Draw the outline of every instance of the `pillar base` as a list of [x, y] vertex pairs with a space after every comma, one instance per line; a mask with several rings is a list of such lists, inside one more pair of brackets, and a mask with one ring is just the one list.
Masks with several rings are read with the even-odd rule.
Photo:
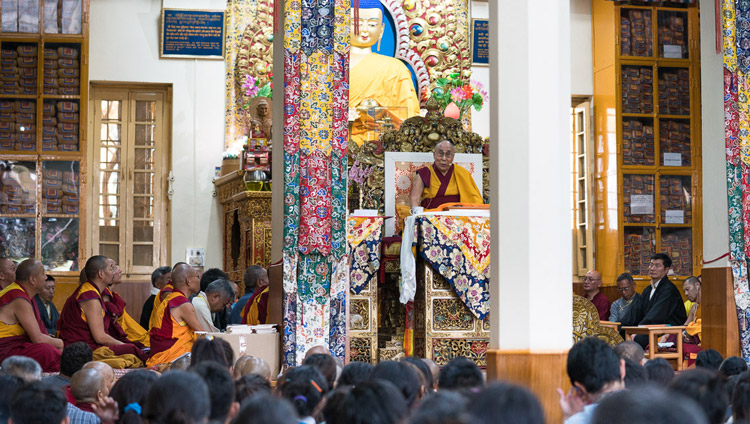
[[571, 385], [566, 372], [567, 351], [540, 351], [534, 352], [526, 350], [510, 350], [488, 349], [487, 354], [487, 376], [488, 382], [502, 380], [510, 382], [526, 387], [536, 395], [544, 409], [547, 423], [562, 423], [562, 414], [559, 404], [559, 396], [556, 389], [561, 387], [566, 393]]

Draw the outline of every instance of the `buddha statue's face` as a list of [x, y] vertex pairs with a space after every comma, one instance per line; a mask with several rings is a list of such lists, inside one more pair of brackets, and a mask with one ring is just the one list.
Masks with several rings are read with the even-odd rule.
[[355, 33], [354, 28], [354, 12], [352, 11], [351, 27], [352, 41], [352, 46], [364, 48], [370, 47], [377, 43], [384, 30], [383, 16], [381, 10], [374, 8], [368, 8], [366, 9], [359, 9], [359, 33]]

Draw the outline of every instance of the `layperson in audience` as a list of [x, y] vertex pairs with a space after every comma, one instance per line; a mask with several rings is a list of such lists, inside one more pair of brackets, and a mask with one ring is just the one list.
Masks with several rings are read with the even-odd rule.
[[316, 422], [312, 415], [319, 403], [324, 400], [324, 396], [328, 391], [328, 385], [324, 377], [316, 368], [307, 365], [303, 365], [298, 367], [289, 369], [279, 380], [279, 385], [277, 389], [282, 398], [289, 400], [295, 408], [299, 416], [302, 423], [309, 423], [313, 424]]
[[35, 302], [40, 313], [40, 317], [46, 328], [49, 335], [56, 335], [57, 323], [59, 317], [59, 313], [54, 304], [53, 301], [55, 290], [55, 280], [51, 275], [46, 275], [46, 280], [44, 288], [34, 297]]
[[15, 277], [17, 265], [14, 261], [8, 258], [4, 257], [0, 257], [0, 291], [15, 281]]
[[[211, 408], [208, 389], [203, 379], [194, 373], [179, 371], [170, 371], [152, 384], [149, 390], [147, 398], [143, 407], [142, 416], [148, 423], [168, 423], [172, 422], [191, 423], [203, 423], [207, 421]], [[195, 294], [199, 288], [199, 281], [196, 275], [196, 281]]]
[[151, 278], [152, 286], [150, 290], [150, 295], [144, 303], [139, 321], [139, 324], [146, 330], [150, 330], [149, 323], [154, 304], [154, 299], [159, 292], [171, 279], [171, 268], [167, 266], [162, 266], [153, 271]]
[[513, 423], [518, 424], [544, 424], [545, 418], [541, 405], [534, 395], [525, 388], [506, 383], [494, 383], [470, 400], [467, 408], [473, 419], [471, 423], [480, 424]]
[[718, 371], [724, 359], [721, 354], [717, 351], [713, 349], [706, 349], [698, 353], [695, 363], [696, 367], [701, 368], [705, 368], [714, 371]]
[[[610, 312], [609, 321], [618, 322], [623, 326], [630, 326], [637, 325], [641, 318], [638, 313], [642, 308], [642, 296], [635, 291], [636, 287], [632, 276], [628, 273], [622, 273], [617, 278], [617, 290], [621, 293], [621, 297], [614, 301], [610, 308]], [[624, 336], [624, 332], [620, 333]]]
[[704, 412], [710, 424], [724, 424], [727, 407], [730, 403], [729, 397], [726, 391], [723, 377], [716, 372], [704, 369], [696, 368], [680, 372], [674, 379], [669, 387], [673, 391], [681, 394], [696, 401]]
[[738, 375], [731, 398], [732, 416], [734, 423], [746, 423], [750, 422], [750, 372], [746, 371]]
[[[150, 346], [149, 336], [147, 331], [126, 312], [126, 301], [113, 289], [118, 285], [122, 283], [122, 270], [115, 262], [115, 273], [112, 280], [102, 293], [102, 298], [104, 302], [106, 313], [110, 315], [110, 326], [107, 332], [119, 340], [132, 343], [141, 349]], [[112, 261], [114, 264], [114, 260], [108, 259]]]
[[7, 423], [10, 415], [10, 409], [13, 396], [14, 396], [20, 387], [27, 385], [20, 378], [13, 376], [0, 374], [0, 423]]
[[[229, 276], [222, 270], [218, 268], [211, 268], [200, 274], [200, 291], [205, 293], [208, 287], [208, 285], [217, 280], [222, 279], [229, 280]], [[229, 318], [230, 311], [221, 310], [216, 312], [211, 312], [212, 325], [220, 331], [225, 331]], [[192, 301], [197, 295], [188, 297]]]
[[346, 386], [354, 386], [362, 382], [367, 380], [374, 366], [367, 362], [359, 362], [353, 361], [346, 365], [343, 369], [337, 381], [337, 387]]
[[730, 377], [733, 375], [737, 375], [744, 372], [748, 370], [747, 363], [741, 358], [737, 356], [730, 356], [725, 359], [721, 364], [719, 368], [719, 372], [726, 377]]
[[205, 291], [201, 291], [191, 300], [200, 321], [204, 328], [211, 332], [217, 332], [221, 330], [215, 326], [212, 318], [212, 314], [222, 311], [234, 301], [235, 294], [233, 289], [229, 280], [221, 278], [214, 281], [207, 285]]
[[258, 374], [248, 374], [235, 379], [235, 401], [242, 404], [244, 400], [259, 393], [271, 393], [271, 388], [270, 381], [266, 378]]
[[308, 357], [304, 360], [303, 365], [308, 365], [314, 367], [320, 371], [327, 381], [329, 389], [333, 389], [336, 381], [337, 373], [337, 368], [335, 359], [329, 354], [315, 354]]
[[[433, 393], [420, 402], [418, 406], [411, 415], [408, 422], [410, 424], [488, 424], [503, 423], [504, 421], [494, 419], [495, 409], [486, 405], [478, 405], [478, 407], [483, 409], [481, 418], [478, 413], [470, 415], [466, 410], [468, 399], [457, 392], [447, 391]], [[495, 398], [494, 406], [503, 402], [498, 402]], [[476, 400], [481, 395], [477, 395]], [[484, 420], [488, 417], [489, 421]]]
[[10, 410], [10, 419], [13, 424], [31, 424], [48, 423], [52, 424], [65, 423], [69, 421], [66, 413], [67, 403], [63, 395], [60, 391], [41, 382], [36, 382], [20, 388], [12, 398]]
[[600, 321], [605, 321], [609, 320], [610, 310], [610, 302], [606, 295], [600, 291], [602, 283], [602, 277], [601, 273], [595, 270], [591, 270], [586, 273], [583, 284], [586, 299], [592, 302], [597, 309]]
[[[680, 292], [667, 276], [672, 264], [671, 258], [667, 254], [659, 253], [652, 256], [649, 267], [649, 275], [651, 279], [651, 284], [645, 288], [641, 294], [643, 298], [643, 318], [639, 321], [638, 325], [666, 324], [678, 326], [683, 324], [687, 318]], [[638, 335], [633, 339], [645, 348], [648, 343], [648, 335]]]
[[87, 363], [93, 360], [92, 351], [86, 343], [82, 342], [77, 342], [64, 347], [61, 355], [60, 364], [60, 370], [59, 374], [43, 377], [41, 381], [54, 386], [63, 389], [70, 384], [70, 379], [74, 373], [80, 370]]
[[[262, 393], [250, 397], [244, 402], [238, 414], [233, 422], [239, 424], [243, 423], [264, 424], [299, 424], [300, 422], [295, 410], [289, 401], [266, 393]], [[329, 424], [334, 424], [330, 421]]]
[[147, 362], [147, 366], [168, 363], [189, 352], [195, 340], [195, 331], [207, 331], [207, 329], [202, 325], [188, 296], [199, 293], [200, 281], [196, 270], [187, 264], [176, 265], [172, 272], [172, 283], [164, 287], [157, 297], [153, 311], [150, 325], [151, 355]]
[[32, 358], [37, 361], [45, 372], [55, 372], [59, 371], [61, 351], [63, 347], [63, 340], [48, 335], [46, 328], [40, 317], [37, 304], [31, 299], [43, 289], [46, 283], [46, 277], [43, 266], [39, 261], [29, 259], [22, 262], [18, 267], [15, 278], [17, 282], [8, 284], [0, 293], [0, 360], [15, 355], [22, 355]]
[[241, 312], [241, 323], [251, 325], [266, 324], [267, 320], [269, 288], [269, 281], [266, 270], [263, 270], [264, 277], [258, 278], [256, 281], [257, 286], [253, 294], [248, 300]]
[[650, 360], [645, 363], [644, 368], [647, 373], [649, 382], [654, 385], [662, 387], [667, 387], [671, 382], [675, 374], [673, 367], [666, 359], [657, 357]]
[[200, 376], [206, 384], [209, 392], [210, 404], [209, 423], [225, 423], [232, 419], [237, 413], [239, 409], [239, 403], [235, 401], [235, 386], [231, 375], [226, 368], [212, 361], [206, 361], [190, 367], [189, 371], [194, 373]]
[[590, 423], [602, 395], [624, 389], [625, 367], [625, 361], [620, 359], [611, 347], [605, 342], [595, 337], [588, 337], [575, 344], [569, 351], [567, 361], [567, 372], [572, 386], [567, 396], [559, 387], [560, 403], [566, 424]]
[[114, 261], [103, 256], [92, 256], [87, 262], [81, 273], [81, 279], [86, 281], [81, 283], [65, 302], [58, 325], [60, 335], [66, 345], [81, 341], [86, 342], [92, 349], [94, 359], [106, 362], [115, 368], [140, 367], [147, 358], [143, 351], [126, 338], [117, 338], [112, 334], [108, 333], [111, 324], [112, 316], [107, 313], [102, 294], [108, 286], [114, 279], [118, 269]]
[[631, 360], [635, 363], [642, 365], [646, 362], [643, 348], [639, 344], [632, 341], [625, 341], [614, 347], [614, 349], [619, 358]]
[[683, 283], [683, 290], [687, 299], [684, 303], [687, 318], [684, 324], [687, 328], [683, 332], [683, 351], [684, 359], [688, 361], [688, 366], [692, 365], [701, 349], [701, 332], [702, 324], [700, 304], [702, 296], [702, 285], [698, 277], [690, 276]]
[[241, 324], [242, 316], [242, 311], [247, 303], [258, 287], [268, 286], [268, 275], [266, 270], [262, 266], [254, 265], [246, 269], [243, 276], [244, 291], [243, 295], [232, 308], [230, 319], [230, 324]]
[[658, 389], [654, 387], [644, 387], [637, 390], [625, 390], [614, 393], [602, 399], [591, 420], [591, 424], [631, 424], [635, 423], [662, 424], [708, 424], [704, 413], [696, 402], [680, 394]]
[[23, 356], [10, 356], [3, 360], [0, 367], [2, 374], [14, 376], [20, 378], [26, 383], [41, 380], [42, 369], [38, 362], [29, 357]]
[[438, 142], [433, 151], [434, 163], [429, 166], [418, 169], [414, 175], [410, 197], [411, 207], [420, 206], [426, 209], [432, 209], [437, 208], [443, 204], [457, 202], [473, 204], [483, 204], [483, 199], [472, 176], [466, 169], [453, 163], [455, 152], [453, 144], [448, 139]]
[[637, 386], [642, 386], [648, 383], [648, 374], [644, 367], [639, 363], [637, 363], [629, 359], [624, 359], [626, 372], [623, 381], [626, 388], [631, 389], [639, 387]]
[[129, 424], [142, 423], [141, 412], [150, 388], [159, 377], [157, 373], [147, 370], [133, 370], [118, 379], [110, 391], [110, 397], [116, 402], [118, 409], [118, 424]]
[[418, 373], [420, 371], [413, 366], [403, 362], [387, 361], [383, 361], [376, 365], [370, 374], [369, 381], [380, 380], [387, 381], [393, 384], [400, 392], [404, 398], [409, 408], [414, 407], [419, 401], [424, 394], [423, 388]]
[[464, 357], [457, 357], [448, 362], [440, 371], [438, 379], [438, 388], [441, 390], [457, 390], [468, 389], [470, 390], [480, 388], [484, 385], [484, 379], [482, 373], [474, 362]]

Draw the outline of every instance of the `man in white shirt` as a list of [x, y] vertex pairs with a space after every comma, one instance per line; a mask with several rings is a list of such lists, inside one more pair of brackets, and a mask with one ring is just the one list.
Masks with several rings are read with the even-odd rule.
[[218, 312], [234, 302], [235, 294], [230, 281], [223, 279], [219, 279], [210, 283], [205, 290], [200, 292], [193, 298], [192, 303], [195, 309], [198, 318], [206, 329], [211, 332], [215, 332], [220, 331], [213, 325], [212, 312]]

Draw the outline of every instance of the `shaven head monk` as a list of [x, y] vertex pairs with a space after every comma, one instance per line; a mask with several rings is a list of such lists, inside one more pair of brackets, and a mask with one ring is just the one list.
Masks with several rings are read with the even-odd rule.
[[75, 406], [82, 410], [89, 412], [94, 412], [92, 404], [102, 405], [109, 392], [104, 376], [100, 372], [95, 369], [90, 368], [77, 371], [71, 378], [71, 392], [76, 401]]
[[47, 334], [46, 328], [40, 317], [37, 304], [32, 298], [44, 289], [46, 282], [46, 276], [42, 264], [38, 261], [30, 259], [22, 262], [18, 267], [15, 278], [17, 282], [11, 283], [0, 292], [0, 361], [10, 356], [17, 355], [27, 356], [37, 361], [45, 372], [55, 372], [59, 371], [61, 353], [63, 346], [63, 341]]
[[413, 177], [410, 199], [411, 207], [420, 206], [426, 209], [434, 209], [444, 204], [457, 202], [475, 204], [483, 204], [483, 199], [470, 173], [464, 168], [454, 164], [455, 148], [449, 140], [444, 140], [437, 143], [433, 152], [434, 164], [418, 169]]
[[0, 257], [0, 289], [3, 289], [15, 281], [15, 274], [17, 266], [15, 262], [8, 258], [4, 257]]
[[200, 291], [200, 279], [196, 270], [187, 264], [182, 263], [175, 266], [172, 272], [172, 284], [165, 286], [157, 297], [163, 297], [159, 304], [155, 303], [150, 324], [151, 355], [147, 362], [147, 366], [169, 363], [190, 351], [195, 340], [195, 331], [208, 331], [200, 321], [193, 306], [187, 297]]
[[120, 338], [109, 332], [114, 317], [106, 312], [106, 307], [102, 296], [109, 284], [114, 281], [119, 269], [113, 260], [102, 256], [94, 256], [89, 258], [81, 274], [81, 283], [67, 299], [60, 315], [59, 326], [59, 332], [66, 345], [82, 341], [86, 343], [92, 348], [94, 359], [105, 361], [111, 365], [119, 368], [128, 367], [140, 367], [147, 357], [141, 349], [124, 337]]
[[270, 364], [262, 358], [248, 355], [242, 355], [235, 363], [233, 371], [235, 379], [239, 378], [246, 375], [255, 374], [259, 375], [270, 381], [271, 377], [271, 371]]
[[97, 361], [91, 361], [83, 365], [82, 369], [91, 369], [95, 370], [100, 373], [100, 374], [104, 380], [105, 388], [105, 395], [108, 396], [111, 389], [115, 382], [115, 377], [114, 372], [111, 366], [103, 362]]
[[125, 343], [131, 343], [141, 349], [149, 346], [148, 332], [126, 312], [126, 301], [113, 289], [122, 282], [122, 270], [113, 259], [107, 258], [107, 264], [114, 267], [113, 277], [111, 281], [101, 294], [103, 299], [106, 312], [110, 317], [110, 324], [106, 331], [115, 338]]

